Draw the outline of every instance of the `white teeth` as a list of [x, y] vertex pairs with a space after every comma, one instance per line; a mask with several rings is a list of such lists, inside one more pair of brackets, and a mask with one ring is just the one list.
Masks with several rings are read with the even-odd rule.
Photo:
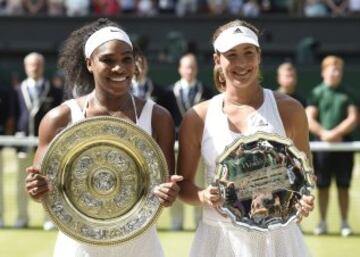
[[126, 77], [117, 77], [115, 78], [111, 78], [112, 81], [121, 82], [125, 81], [126, 79]]

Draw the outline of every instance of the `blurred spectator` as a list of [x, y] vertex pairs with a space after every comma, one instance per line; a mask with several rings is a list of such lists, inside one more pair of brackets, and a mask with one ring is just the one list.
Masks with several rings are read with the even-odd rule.
[[[16, 102], [15, 106], [16, 110], [16, 134], [20, 136], [38, 136], [38, 128], [41, 120], [47, 112], [61, 103], [62, 99], [62, 91], [52, 86], [48, 80], [44, 78], [45, 61], [43, 55], [33, 52], [24, 57], [24, 66], [27, 77], [16, 90]], [[22, 147], [18, 149], [17, 158], [18, 171], [17, 180], [17, 207], [18, 213], [15, 228], [23, 228], [28, 226], [29, 219], [28, 212], [28, 195], [25, 190], [25, 171], [26, 167], [30, 166], [32, 162], [34, 153], [34, 147]], [[47, 220], [44, 223], [44, 229], [47, 230], [53, 228], [53, 224]]]
[[20, 15], [24, 14], [24, 10], [22, 0], [5, 0], [2, 2], [6, 2], [6, 14], [11, 15]]
[[[358, 114], [354, 99], [341, 83], [343, 74], [343, 69], [344, 63], [342, 59], [336, 56], [326, 56], [322, 62], [322, 72], [323, 82], [312, 90], [311, 96], [306, 111], [308, 118], [310, 131], [321, 141], [328, 142], [337, 142], [352, 141], [351, 137], [351, 133], [357, 125]], [[341, 218], [341, 224], [340, 231], [342, 236], [348, 236], [353, 232], [347, 222], [349, 205], [349, 190], [353, 167], [353, 152], [316, 152], [313, 159], [315, 173], [317, 177], [318, 197], [320, 216], [320, 222], [314, 231], [315, 235], [327, 234], [327, 226], [326, 222], [329, 199], [329, 188], [333, 177], [335, 177], [336, 181]]]
[[164, 94], [164, 90], [158, 84], [154, 83], [152, 79], [148, 77], [149, 68], [147, 59], [143, 53], [138, 49], [135, 59], [136, 70], [135, 75], [132, 82], [132, 93], [133, 95], [142, 99], [151, 99], [159, 104]]
[[23, 7], [25, 11], [26, 14], [35, 15], [42, 14], [46, 14], [47, 12], [47, 5], [46, 0], [23, 0]]
[[135, 0], [119, 0], [119, 1], [121, 12], [125, 14], [130, 13], [134, 13], [137, 9], [137, 1]]
[[207, 0], [208, 7], [210, 14], [219, 15], [223, 14], [225, 11], [227, 7], [227, 0]]
[[158, 0], [158, 9], [159, 13], [164, 14], [173, 14], [175, 13], [176, 5], [176, 0]]
[[239, 15], [244, 4], [244, 0], [228, 0], [227, 8], [229, 13], [232, 15]]
[[10, 81], [11, 79], [11, 85], [13, 89], [16, 89], [19, 85], [20, 87], [21, 80], [19, 75], [18, 72], [12, 72], [11, 75]]
[[6, 14], [7, 0], [0, 0], [0, 15], [2, 15]]
[[289, 13], [292, 5], [293, 0], [269, 0], [271, 1], [271, 5], [270, 12], [273, 13]]
[[207, 2], [209, 0], [197, 0], [198, 11], [196, 12], [204, 14], [206, 13], [206, 15], [209, 11], [208, 5]]
[[48, 14], [48, 15], [53, 16], [59, 16], [64, 15], [65, 11], [64, 2], [64, 0], [47, 0]]
[[64, 100], [68, 99], [69, 95], [68, 97], [67, 92], [65, 92], [65, 77], [62, 71], [58, 70], [53, 75], [51, 79], [51, 85], [55, 88], [59, 89], [62, 93], [62, 100]]
[[175, 126], [178, 128], [186, 111], [196, 104], [204, 100], [211, 98], [212, 94], [211, 90], [202, 84], [202, 82], [197, 79], [198, 73], [197, 57], [193, 54], [190, 53], [182, 55], [179, 61], [178, 72], [180, 76], [180, 80], [177, 81], [166, 90], [166, 94], [164, 100], [162, 101], [165, 107], [169, 110], [173, 117], [175, 122]]
[[178, 0], [176, 6], [176, 14], [179, 16], [183, 16], [187, 14], [195, 14], [197, 11], [198, 5], [197, 0]]
[[66, 15], [69, 16], [85, 16], [89, 14], [90, 8], [90, 1], [92, 0], [64, 0], [64, 4], [66, 11]]
[[247, 0], [244, 4], [242, 11], [244, 16], [247, 17], [257, 17], [259, 16], [261, 11], [261, 7], [258, 2], [257, 0]]
[[360, 14], [360, 0], [348, 0], [348, 11], [350, 15], [359, 16]]
[[324, 0], [326, 5], [329, 10], [330, 15], [335, 16], [345, 16], [347, 12], [348, 2], [348, 0]]
[[[212, 92], [197, 79], [198, 69], [197, 61], [195, 55], [191, 54], [186, 54], [181, 57], [178, 70], [180, 77], [180, 79], [168, 88], [162, 101], [163, 106], [169, 110], [174, 119], [177, 133], [184, 114], [189, 109], [194, 105], [204, 100], [210, 99], [212, 96]], [[171, 230], [183, 230], [184, 214], [183, 205], [178, 201], [173, 204], [170, 210], [171, 214]], [[194, 221], [197, 225], [200, 218], [200, 209], [195, 209]]]
[[137, 14], [140, 16], [153, 16], [157, 14], [157, 7], [155, 1], [156, 0], [141, 0], [138, 2], [137, 9]]
[[[12, 99], [14, 95], [12, 88], [6, 89], [0, 87], [0, 108], [1, 112], [0, 119], [0, 135], [12, 135], [14, 128], [14, 121], [12, 103], [13, 103]], [[3, 162], [4, 158], [2, 149], [2, 145], [0, 145], [0, 228], [4, 228], [4, 184], [3, 180], [4, 168]]]
[[285, 62], [280, 65], [279, 66], [277, 70], [277, 81], [279, 85], [278, 91], [284, 94], [286, 94], [294, 98], [300, 102], [305, 108], [306, 104], [306, 101], [300, 96], [296, 93], [297, 81], [297, 72], [295, 67], [292, 63], [288, 62]]
[[92, 3], [92, 14], [97, 15], [112, 16], [119, 15], [120, 13], [120, 8], [119, 4], [117, 0], [93, 0]]
[[319, 17], [328, 16], [329, 14], [329, 13], [325, 5], [322, 0], [305, 0], [303, 8], [304, 16], [309, 17]]

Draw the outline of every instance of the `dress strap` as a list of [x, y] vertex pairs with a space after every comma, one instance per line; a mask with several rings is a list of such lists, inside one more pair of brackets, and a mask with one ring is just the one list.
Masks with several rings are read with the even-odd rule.
[[138, 115], [136, 106], [134, 97], [131, 93], [130, 97], [131, 95], [131, 99], [132, 101], [133, 107], [135, 114], [136, 124], [138, 124]]
[[84, 117], [86, 117], [86, 110], [88, 109], [89, 105], [90, 98], [90, 94], [88, 95], [87, 96], [85, 100], [84, 107], [82, 111], [83, 118]]

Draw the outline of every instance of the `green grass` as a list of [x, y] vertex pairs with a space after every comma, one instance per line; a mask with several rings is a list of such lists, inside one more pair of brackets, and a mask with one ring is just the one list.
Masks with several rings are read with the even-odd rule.
[[[56, 237], [56, 232], [46, 232], [41, 229], [44, 214], [40, 204], [33, 202], [30, 203], [30, 210], [31, 216], [30, 229], [18, 230], [10, 228], [15, 221], [16, 210], [15, 209], [15, 174], [14, 151], [7, 149], [5, 153], [6, 167], [4, 177], [5, 183], [5, 206], [6, 208], [5, 217], [6, 228], [0, 231], [0, 257], [51, 257]], [[311, 233], [318, 220], [318, 211], [315, 209], [311, 216], [302, 222], [302, 228], [305, 233], [305, 238], [310, 250], [314, 257], [355, 257], [360, 256], [360, 215], [360, 154], [356, 159], [356, 166], [351, 193], [351, 208], [349, 217], [349, 221], [356, 235], [346, 238], [342, 238], [339, 234], [339, 229], [340, 223], [337, 202], [336, 190], [332, 187], [331, 194], [331, 202], [329, 208], [329, 226], [330, 234], [326, 236], [314, 237]], [[188, 255], [194, 235], [194, 225], [192, 221], [192, 207], [187, 206], [185, 217], [185, 231], [181, 232], [172, 232], [168, 231], [170, 217], [168, 209], [164, 210], [158, 222], [159, 235], [167, 257], [186, 257]]]

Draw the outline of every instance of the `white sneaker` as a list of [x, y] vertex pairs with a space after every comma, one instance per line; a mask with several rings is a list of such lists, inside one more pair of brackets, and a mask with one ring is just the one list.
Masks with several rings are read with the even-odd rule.
[[49, 221], [46, 221], [45, 223], [44, 221], [43, 228], [45, 231], [55, 230], [56, 228], [56, 227], [53, 222]]
[[340, 229], [341, 234], [343, 237], [347, 237], [351, 235], [352, 234], [352, 230], [349, 225], [345, 222], [343, 222]]
[[314, 230], [314, 232], [313, 230], [314, 235], [322, 235], [327, 234], [327, 226], [325, 222], [323, 221], [321, 221], [318, 225]]

